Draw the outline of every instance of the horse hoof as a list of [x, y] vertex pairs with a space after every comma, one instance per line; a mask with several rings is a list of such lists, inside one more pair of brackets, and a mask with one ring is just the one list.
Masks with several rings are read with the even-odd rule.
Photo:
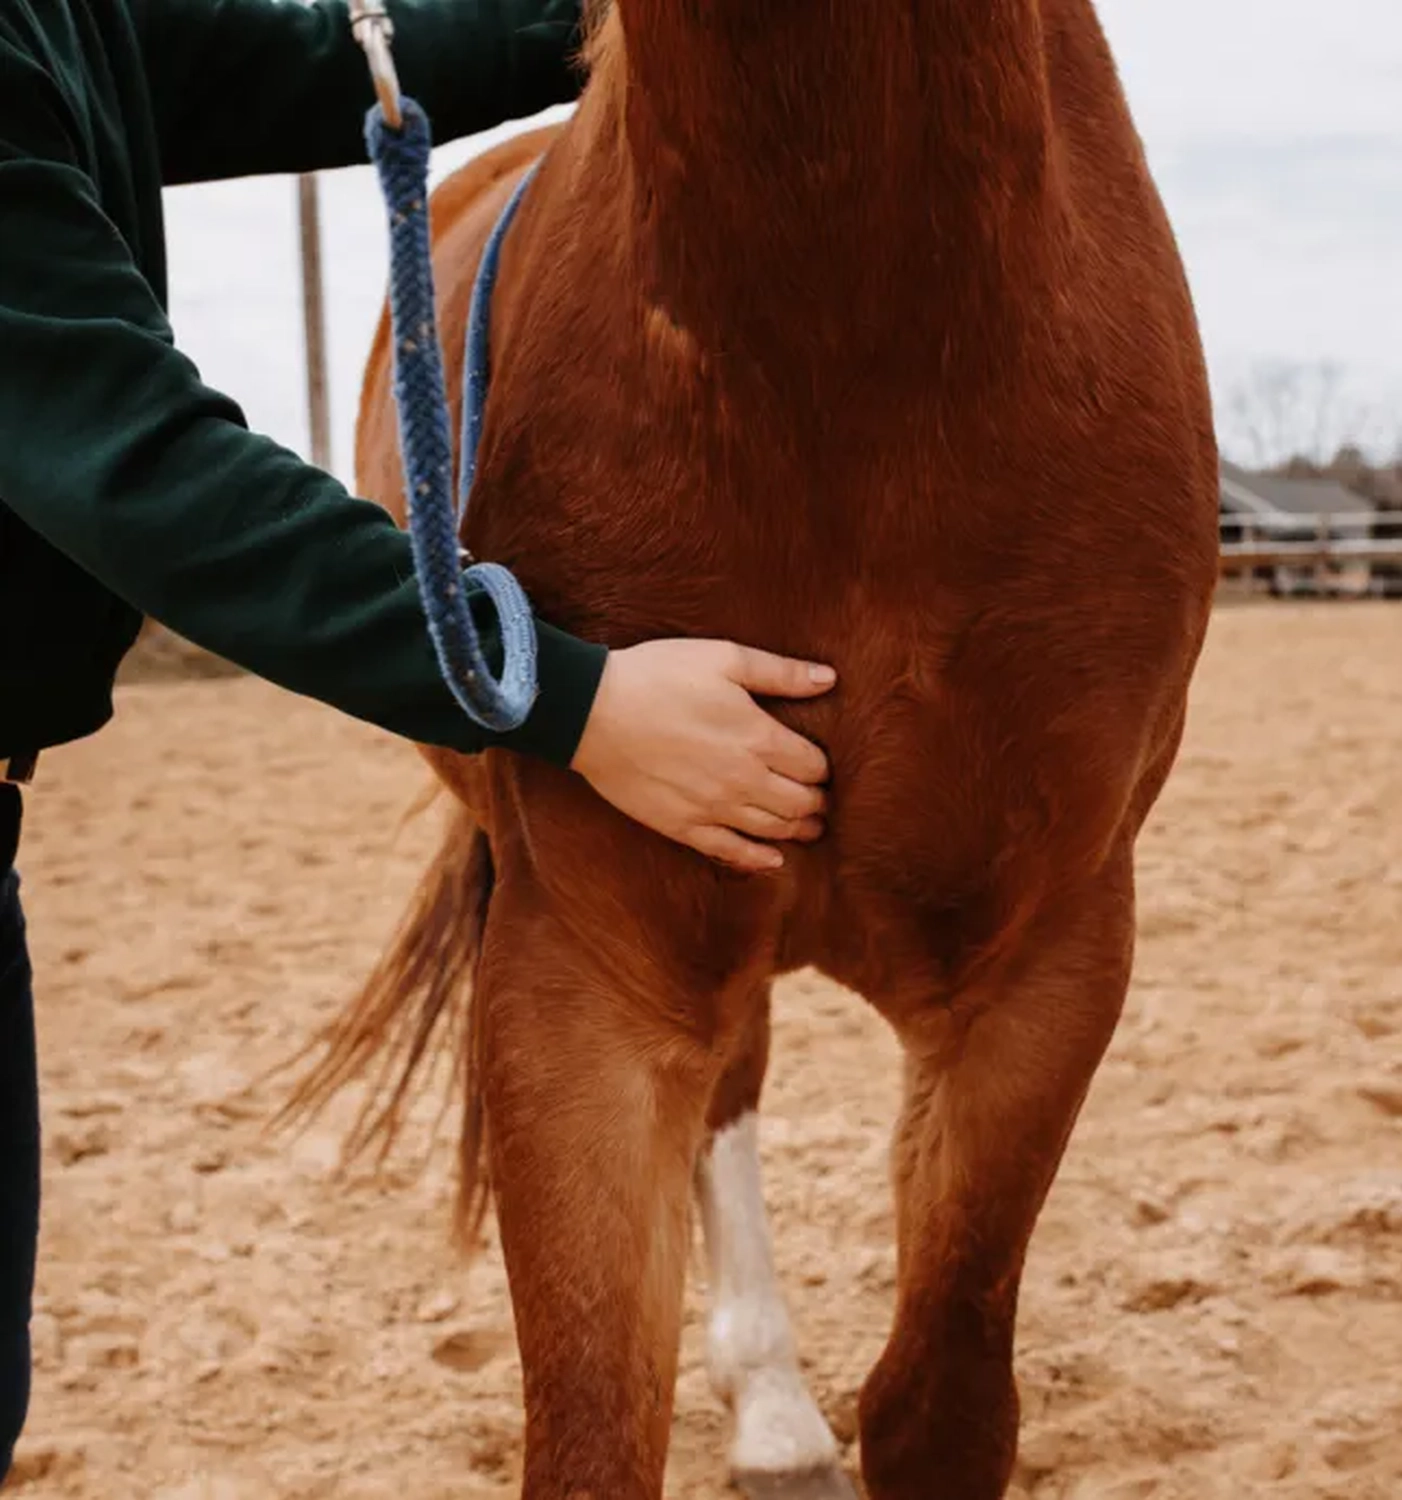
[[840, 1468], [834, 1464], [821, 1467], [791, 1472], [738, 1471], [733, 1475], [735, 1484], [751, 1500], [858, 1500], [857, 1492]]

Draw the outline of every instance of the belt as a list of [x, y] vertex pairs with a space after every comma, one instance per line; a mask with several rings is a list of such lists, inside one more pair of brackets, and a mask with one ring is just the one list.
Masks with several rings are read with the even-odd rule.
[[37, 752], [24, 752], [7, 756], [0, 756], [0, 784], [26, 784], [32, 781], [38, 758]]

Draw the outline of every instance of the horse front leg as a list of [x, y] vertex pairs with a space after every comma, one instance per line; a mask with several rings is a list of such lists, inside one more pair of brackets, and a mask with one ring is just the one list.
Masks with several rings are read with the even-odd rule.
[[1016, 1456], [1019, 1408], [1012, 1361], [1017, 1301], [1028, 1242], [1094, 1073], [1115, 1029], [1128, 985], [1133, 944], [1133, 880], [1127, 850], [1090, 888], [1064, 893], [993, 982], [956, 994], [950, 1005], [903, 1027], [906, 1050], [905, 1102], [893, 1150], [898, 1242], [897, 1306], [890, 1340], [864, 1388], [860, 1402], [863, 1472], [871, 1500], [1002, 1500]]
[[656, 975], [652, 961], [629, 974], [573, 923], [551, 912], [541, 896], [507, 872], [500, 877], [487, 917], [474, 1003], [482, 1008], [482, 1072], [489, 1163], [523, 1366], [525, 1410], [524, 1500], [654, 1500], [662, 1495], [677, 1367], [682, 1298], [690, 1235], [689, 1193], [706, 1114], [724, 1053], [681, 1022], [703, 1005]]

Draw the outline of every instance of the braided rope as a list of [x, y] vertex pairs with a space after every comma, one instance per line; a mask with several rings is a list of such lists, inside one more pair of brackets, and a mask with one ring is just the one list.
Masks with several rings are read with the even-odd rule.
[[[520, 183], [490, 240], [474, 286], [468, 334], [464, 390], [462, 477], [459, 505], [455, 507], [452, 484], [452, 448], [444, 372], [436, 323], [427, 184], [431, 139], [427, 118], [413, 99], [401, 99], [402, 129], [391, 129], [377, 104], [366, 119], [366, 142], [381, 183], [390, 221], [390, 304], [394, 346], [394, 387], [412, 552], [428, 626], [443, 677], [462, 709], [480, 726], [500, 733], [523, 724], [537, 696], [536, 634], [528, 599], [512, 572], [497, 563], [472, 563], [463, 573], [459, 529], [474, 478], [488, 383], [488, 323], [500, 246], [530, 174]], [[504, 656], [501, 679], [494, 678], [484, 656], [468, 596], [471, 585], [479, 586], [496, 610]]]
[[460, 518], [465, 515], [475, 475], [490, 377], [490, 316], [502, 244], [522, 199], [539, 166], [537, 161], [522, 176], [494, 226], [484, 248], [472, 291], [467, 327], [461, 438], [461, 475], [459, 489]]

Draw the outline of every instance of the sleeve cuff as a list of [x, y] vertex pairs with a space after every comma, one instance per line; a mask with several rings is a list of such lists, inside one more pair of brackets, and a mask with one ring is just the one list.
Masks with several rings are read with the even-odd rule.
[[538, 666], [538, 697], [527, 719], [518, 729], [493, 737], [489, 744], [533, 755], [566, 768], [573, 759], [591, 711], [608, 655], [608, 647], [582, 641], [546, 623], [537, 621]]

